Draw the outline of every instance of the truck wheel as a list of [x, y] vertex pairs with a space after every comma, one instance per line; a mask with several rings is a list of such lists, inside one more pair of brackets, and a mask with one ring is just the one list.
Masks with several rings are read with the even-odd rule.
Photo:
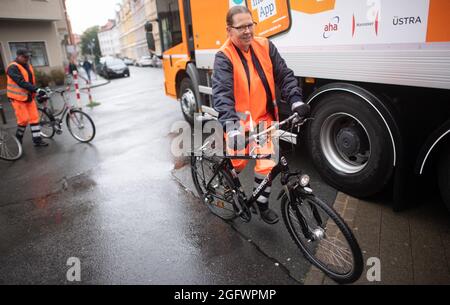
[[313, 161], [322, 178], [329, 184], [346, 193], [358, 197], [365, 197], [373, 195], [381, 191], [388, 182], [392, 174], [394, 154], [390, 135], [378, 113], [356, 96], [344, 93], [334, 93], [326, 96], [313, 106], [312, 115], [314, 119], [311, 123], [307, 134], [308, 146]]
[[180, 103], [182, 112], [185, 120], [192, 124], [194, 123], [194, 113], [198, 112], [197, 102], [194, 88], [192, 82], [189, 78], [184, 78], [181, 83], [180, 88]]
[[438, 181], [439, 187], [441, 194], [443, 200], [450, 212], [450, 144], [448, 144], [446, 148], [444, 148], [437, 163]]

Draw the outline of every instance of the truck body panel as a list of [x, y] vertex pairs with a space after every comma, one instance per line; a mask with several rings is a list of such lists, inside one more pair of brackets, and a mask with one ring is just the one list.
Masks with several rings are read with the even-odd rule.
[[[384, 0], [376, 1], [342, 0], [319, 2], [315, 1], [302, 1], [309, 6], [303, 9], [298, 1], [290, 1], [292, 8], [290, 14], [275, 15], [276, 19], [290, 20], [291, 25], [289, 30], [271, 39], [289, 66], [297, 76], [399, 85], [450, 89], [450, 30], [446, 24], [448, 16], [444, 12], [450, 13], [450, 2], [443, 0], [398, 0], [394, 1]], [[214, 10], [216, 18], [209, 16], [209, 20], [203, 20], [196, 26], [197, 20], [201, 19], [198, 11], [193, 11], [194, 34], [196, 41], [196, 64], [199, 69], [212, 69], [215, 53], [226, 38], [224, 17], [228, 8], [216, 7], [215, 2], [202, 5], [209, 11]], [[256, 17], [257, 26], [256, 35], [270, 36], [266, 19], [260, 22]], [[259, 8], [248, 5], [256, 13]], [[313, 3], [318, 3], [315, 9]], [[210, 31], [211, 27], [217, 30]], [[192, 3], [204, 1], [198, 0]]]

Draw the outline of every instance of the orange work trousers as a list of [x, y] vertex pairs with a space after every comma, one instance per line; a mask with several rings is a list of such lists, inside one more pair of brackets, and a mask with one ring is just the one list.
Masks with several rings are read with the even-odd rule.
[[11, 100], [12, 105], [16, 115], [17, 123], [20, 126], [26, 126], [29, 124], [38, 124], [39, 122], [39, 115], [36, 102], [33, 98], [33, 102], [25, 102], [13, 100]]

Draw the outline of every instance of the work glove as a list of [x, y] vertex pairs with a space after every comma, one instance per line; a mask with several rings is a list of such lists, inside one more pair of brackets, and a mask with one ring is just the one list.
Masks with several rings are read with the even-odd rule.
[[40, 88], [39, 87], [36, 91], [37, 95], [41, 96], [45, 96], [47, 93], [44, 89]]
[[36, 97], [36, 101], [40, 104], [44, 103], [48, 98], [47, 96], [47, 92], [43, 89], [42, 88], [38, 88], [36, 91], [37, 96]]
[[245, 135], [238, 130], [234, 129], [227, 133], [227, 147], [232, 150], [236, 151], [241, 150], [245, 148]]
[[302, 102], [297, 102], [293, 104], [291, 108], [292, 112], [296, 112], [300, 117], [307, 117], [310, 113], [310, 107], [309, 105]]

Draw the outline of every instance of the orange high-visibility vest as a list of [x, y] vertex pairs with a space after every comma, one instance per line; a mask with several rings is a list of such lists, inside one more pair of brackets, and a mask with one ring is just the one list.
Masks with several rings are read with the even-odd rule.
[[[8, 74], [7, 77], [7, 98], [18, 101], [22, 101], [24, 102], [28, 100], [29, 91], [25, 89], [20, 87]], [[26, 82], [31, 82], [35, 86], [35, 77], [34, 70], [31, 64], [28, 65], [32, 75], [32, 80], [29, 79], [29, 75], [26, 69], [21, 65], [13, 61], [7, 68], [8, 70], [10, 66], [15, 65], [18, 67], [23, 77]], [[32, 92], [32, 99], [36, 95]]]
[[[254, 37], [251, 47], [256, 57], [259, 62], [264, 73], [263, 77], [266, 77], [268, 88], [266, 89], [267, 97], [267, 101], [252, 101], [250, 95], [249, 86], [249, 82], [239, 51], [233, 44], [229, 38], [222, 47], [221, 50], [231, 62], [233, 66], [234, 90], [235, 108], [237, 113], [241, 120], [245, 120], [245, 112], [250, 109], [250, 103], [255, 103], [257, 107], [264, 107], [263, 111], [267, 108], [273, 111], [272, 115], [275, 120], [278, 120], [278, 110], [275, 97], [275, 86], [272, 63], [269, 52], [269, 43], [268, 39], [261, 37]], [[255, 108], [255, 104], [251, 105]]]

